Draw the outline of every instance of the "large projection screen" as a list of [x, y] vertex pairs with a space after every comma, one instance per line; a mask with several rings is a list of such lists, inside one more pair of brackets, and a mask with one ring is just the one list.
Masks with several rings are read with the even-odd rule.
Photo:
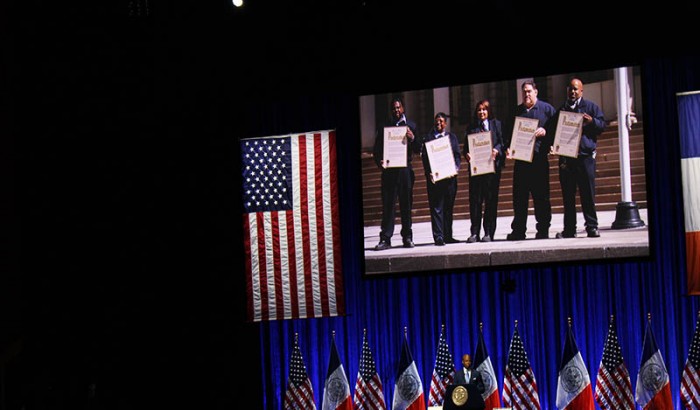
[[[404, 274], [418, 272], [461, 271], [474, 268], [515, 267], [532, 264], [578, 263], [648, 257], [650, 253], [647, 213], [648, 208], [641, 68], [635, 65], [594, 71], [560, 73], [537, 77], [516, 78], [484, 83], [457, 85], [432, 89], [410, 90], [360, 96], [363, 230], [364, 236], [364, 275]], [[492, 241], [467, 243], [471, 231], [469, 194], [470, 182], [464, 155], [458, 174], [452, 229], [455, 242], [437, 247], [433, 235], [427, 188], [428, 182], [420, 154], [414, 154], [410, 162], [414, 175], [411, 214], [413, 248], [403, 247], [401, 214], [398, 197], [394, 202], [394, 228], [390, 249], [374, 250], [380, 240], [382, 213], [382, 169], [378, 167], [373, 154], [376, 138], [391, 117], [391, 101], [399, 97], [403, 102], [406, 118], [416, 123], [417, 139], [432, 132], [436, 112], [445, 112], [448, 117], [446, 130], [456, 134], [461, 152], [474, 117], [477, 102], [488, 99], [494, 117], [502, 122], [504, 130], [510, 129], [505, 125], [514, 122], [517, 105], [522, 103], [522, 83], [532, 81], [537, 85], [538, 98], [558, 109], [566, 102], [569, 82], [573, 77], [581, 79], [583, 86], [583, 99], [596, 103], [604, 113], [605, 128], [598, 137], [595, 158], [595, 201], [600, 237], [588, 237], [584, 225], [580, 193], [576, 193], [577, 238], [556, 239], [556, 233], [562, 231], [564, 222], [563, 199], [560, 178], [560, 155], [548, 155], [551, 222], [548, 239], [536, 239], [536, 223], [532, 195], [528, 200], [527, 232], [525, 240], [507, 240], [513, 218], [513, 174], [516, 160], [507, 158], [501, 176], [498, 197], [496, 230]], [[621, 122], [618, 114], [621, 106], [624, 111]], [[624, 103], [618, 104], [619, 95]], [[482, 226], [480, 236], [485, 235]]]

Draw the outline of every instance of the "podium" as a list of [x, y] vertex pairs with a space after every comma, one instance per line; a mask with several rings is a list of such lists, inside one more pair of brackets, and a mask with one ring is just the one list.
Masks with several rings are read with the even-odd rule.
[[485, 408], [485, 404], [481, 394], [475, 386], [470, 384], [460, 384], [456, 385], [451, 385], [446, 388], [446, 392], [444, 398], [443, 410], [481, 410]]

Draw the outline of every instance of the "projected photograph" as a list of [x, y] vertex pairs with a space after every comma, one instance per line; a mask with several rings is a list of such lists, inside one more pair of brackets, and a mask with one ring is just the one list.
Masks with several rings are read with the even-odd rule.
[[571, 262], [585, 262], [648, 257], [650, 253], [641, 68], [635, 66], [593, 71], [561, 73], [545, 76], [360, 96], [362, 190], [365, 276]]

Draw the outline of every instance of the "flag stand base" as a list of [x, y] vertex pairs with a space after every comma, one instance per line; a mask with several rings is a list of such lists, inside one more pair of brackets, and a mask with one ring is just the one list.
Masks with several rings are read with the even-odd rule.
[[614, 221], [612, 224], [612, 229], [627, 229], [641, 227], [645, 225], [644, 221], [641, 220], [636, 202], [632, 201], [630, 202], [618, 202], [616, 209], [616, 216]]

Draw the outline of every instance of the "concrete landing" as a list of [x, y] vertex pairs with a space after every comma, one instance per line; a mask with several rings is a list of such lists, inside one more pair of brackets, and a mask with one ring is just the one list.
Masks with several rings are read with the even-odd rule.
[[527, 239], [520, 241], [507, 241], [506, 236], [510, 231], [511, 217], [498, 218], [495, 240], [491, 242], [466, 243], [470, 230], [470, 221], [463, 219], [454, 221], [453, 228], [459, 243], [442, 246], [435, 246], [433, 241], [430, 222], [413, 223], [415, 248], [409, 249], [403, 248], [400, 233], [400, 223], [396, 227], [396, 232], [392, 240], [392, 248], [382, 251], [373, 251], [374, 246], [379, 242], [379, 226], [364, 227], [364, 241], [365, 271], [366, 275], [451, 270], [461, 270], [481, 267], [510, 266], [533, 264], [599, 260], [621, 258], [646, 257], [650, 255], [647, 209], [639, 209], [640, 217], [645, 223], [644, 227], [622, 230], [612, 230], [611, 226], [615, 218], [615, 211], [598, 212], [600, 238], [588, 238], [584, 229], [582, 214], [578, 214], [578, 238], [555, 239], [555, 233], [563, 230], [563, 214], [553, 214], [550, 239], [534, 239], [536, 233], [534, 216], [530, 215], [528, 221]]

